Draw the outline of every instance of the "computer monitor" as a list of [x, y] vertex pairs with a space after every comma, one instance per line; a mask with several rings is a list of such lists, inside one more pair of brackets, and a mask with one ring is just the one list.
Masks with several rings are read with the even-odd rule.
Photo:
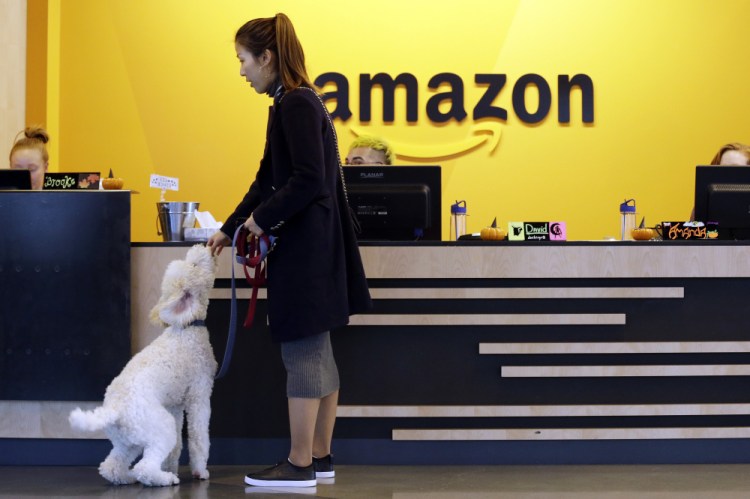
[[695, 220], [706, 222], [718, 222], [719, 239], [750, 239], [750, 166], [697, 166], [695, 181]]
[[31, 190], [31, 180], [30, 171], [25, 169], [0, 169], [0, 191], [5, 190]]
[[349, 203], [356, 214], [362, 229], [357, 238], [361, 241], [382, 241], [441, 240], [441, 166], [391, 166], [343, 166]]

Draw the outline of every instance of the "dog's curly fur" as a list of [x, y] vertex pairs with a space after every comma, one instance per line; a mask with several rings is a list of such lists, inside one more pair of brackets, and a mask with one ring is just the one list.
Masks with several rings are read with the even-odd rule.
[[[168, 265], [163, 279], [161, 297], [151, 312], [151, 322], [167, 327], [160, 336], [133, 357], [106, 390], [103, 405], [92, 411], [73, 410], [68, 418], [72, 427], [80, 430], [93, 431], [104, 429], [114, 448], [99, 467], [100, 474], [114, 484], [129, 484], [137, 481], [149, 486], [178, 485], [177, 467], [182, 445], [183, 411], [187, 414], [189, 452], [192, 475], [200, 479], [208, 479], [207, 463], [209, 448], [210, 397], [217, 366], [206, 327], [190, 325], [193, 321], [205, 319], [216, 270], [216, 260], [204, 245], [196, 245], [189, 250], [185, 260], [175, 260]], [[131, 468], [131, 464], [142, 454], [142, 458]]]

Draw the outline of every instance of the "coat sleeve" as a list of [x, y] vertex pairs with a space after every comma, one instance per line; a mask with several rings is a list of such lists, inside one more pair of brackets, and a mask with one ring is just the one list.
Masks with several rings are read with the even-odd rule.
[[284, 98], [280, 115], [280, 125], [291, 162], [289, 166], [291, 173], [286, 183], [282, 186], [277, 186], [273, 195], [259, 205], [253, 212], [254, 221], [265, 231], [272, 231], [278, 229], [285, 222], [303, 210], [324, 191], [325, 181], [325, 167], [323, 143], [323, 111], [319, 102], [310, 92], [298, 90], [288, 93]]
[[237, 206], [232, 214], [228, 218], [220, 230], [229, 237], [232, 238], [236, 229], [238, 220], [247, 219], [260, 202], [260, 190], [258, 187], [258, 181], [257, 178], [251, 185], [248, 191], [241, 202]]

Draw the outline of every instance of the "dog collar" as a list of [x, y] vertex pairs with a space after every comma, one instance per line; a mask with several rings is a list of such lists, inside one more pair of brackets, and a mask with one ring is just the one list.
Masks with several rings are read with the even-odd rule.
[[205, 327], [206, 325], [205, 320], [195, 320], [185, 326], [188, 327]]

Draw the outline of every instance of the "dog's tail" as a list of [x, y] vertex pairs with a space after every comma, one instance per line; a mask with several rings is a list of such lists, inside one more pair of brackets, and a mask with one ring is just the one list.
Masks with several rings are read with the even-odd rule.
[[71, 425], [74, 429], [93, 432], [101, 429], [114, 423], [118, 416], [117, 412], [107, 407], [102, 406], [90, 411], [84, 411], [77, 407], [70, 414], [68, 419]]

